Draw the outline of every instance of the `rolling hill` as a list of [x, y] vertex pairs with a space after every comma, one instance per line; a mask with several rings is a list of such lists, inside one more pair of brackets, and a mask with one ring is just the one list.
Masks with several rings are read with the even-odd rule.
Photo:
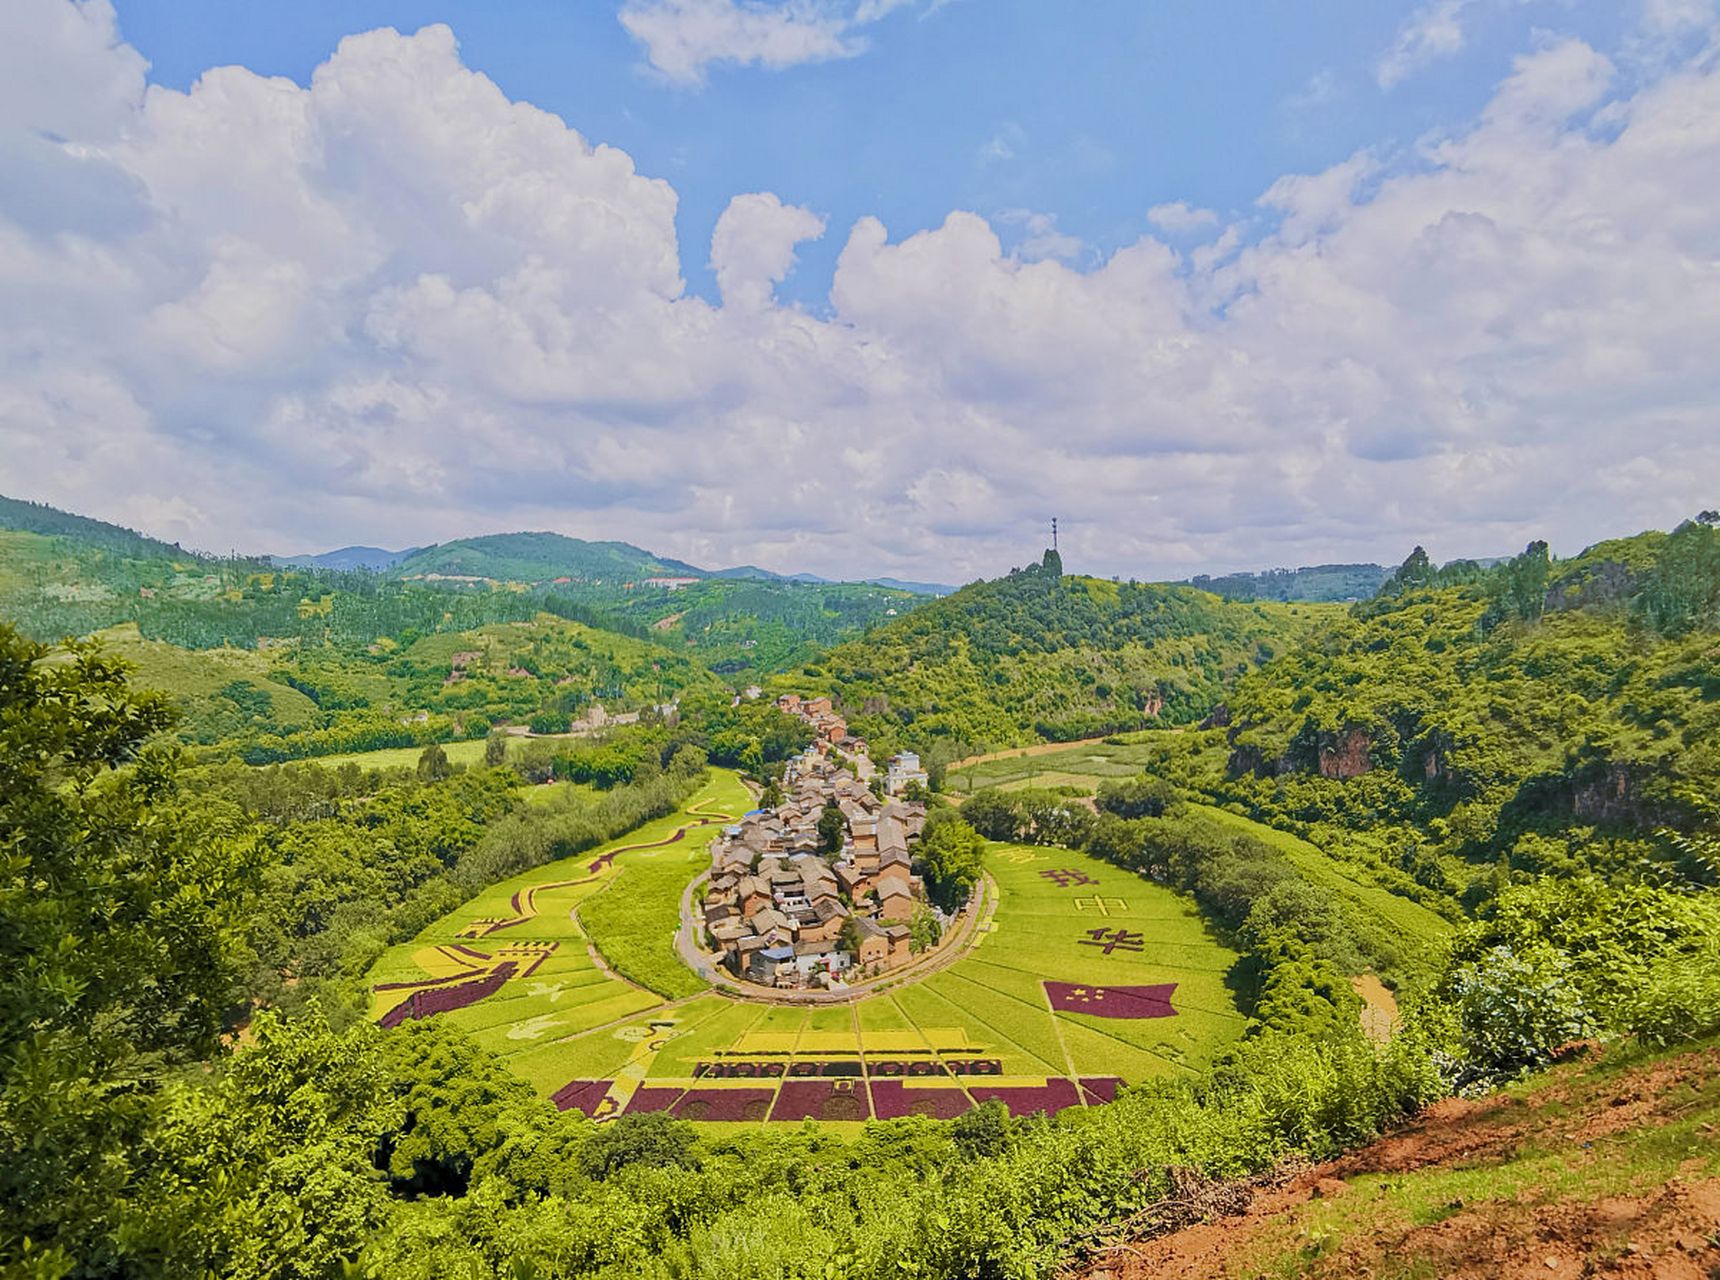
[[1043, 563], [998, 579], [971, 584], [828, 652], [799, 676], [800, 684], [834, 694], [859, 732], [882, 746], [912, 745], [947, 758], [1044, 739], [1064, 740], [1162, 724], [1184, 724], [1203, 718], [1237, 676], [1282, 650], [1326, 614], [1321, 605], [1236, 604], [1188, 587], [1131, 584], [1063, 574], [1054, 552]]
[[0, 528], [52, 538], [69, 538], [92, 550], [131, 560], [189, 559], [194, 555], [179, 546], [146, 536], [128, 528], [68, 512], [43, 504], [0, 495]]
[[1693, 833], [1720, 825], [1712, 798], [1720, 787], [1720, 526], [1693, 520], [1671, 534], [1654, 532], [1598, 544], [1570, 561], [1551, 561], [1542, 542], [1494, 568], [1458, 564], [1436, 571], [1414, 555], [1377, 599], [1351, 610], [1240, 683], [1227, 700], [1228, 732], [1190, 736], [1179, 746], [1203, 759], [1170, 766], [1217, 797], [1334, 849], [1398, 866], [1429, 888], [1471, 903], [1510, 879], [1592, 871], [1611, 876], [1650, 867], [1653, 875], [1712, 880], [1717, 870], [1667, 831]]
[[1384, 566], [1370, 563], [1306, 566], [1293, 569], [1278, 568], [1255, 572], [1241, 572], [1223, 575], [1197, 575], [1183, 583], [1230, 599], [1322, 602], [1365, 600], [1375, 595], [1392, 572]]
[[420, 549], [416, 548], [394, 551], [368, 546], [348, 546], [320, 554], [270, 557], [275, 563], [292, 567], [325, 568], [340, 571], [365, 570], [376, 572], [385, 571]]
[[545, 582], [564, 577], [583, 582], [617, 583], [658, 576], [703, 577], [705, 572], [681, 561], [660, 557], [625, 542], [590, 542], [547, 531], [489, 535], [457, 540], [418, 549], [391, 566], [391, 576], [408, 579], [432, 575], [485, 578], [501, 581]]

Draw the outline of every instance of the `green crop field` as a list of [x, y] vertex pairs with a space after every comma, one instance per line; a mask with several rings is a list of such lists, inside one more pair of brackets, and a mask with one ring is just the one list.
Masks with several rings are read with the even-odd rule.
[[[715, 816], [737, 814], [751, 802], [735, 774], [713, 771], [712, 779], [676, 814], [648, 823], [606, 845], [491, 886], [408, 941], [387, 950], [368, 975], [373, 987], [372, 1017], [379, 1019], [413, 995], [415, 982], [421, 999], [432, 999], [454, 979], [476, 980], [509, 963], [513, 972], [482, 998], [436, 1014], [473, 1032], [488, 1047], [512, 1059], [569, 1036], [627, 1018], [662, 1004], [663, 996], [616, 974], [636, 972], [649, 976], [678, 964], [666, 935], [655, 948], [634, 925], [660, 917], [676, 919], [681, 889], [704, 863]], [[598, 900], [624, 904], [623, 909], [600, 912], [593, 924], [584, 915]], [[682, 967], [675, 976], [696, 991], [704, 985]], [[592, 948], [600, 940], [606, 960], [600, 964]], [[639, 913], [640, 899], [654, 909]]]
[[[350, 763], [365, 769], [415, 768], [425, 748], [420, 745], [313, 757], [307, 762], [326, 767], [336, 767]], [[483, 763], [485, 744], [484, 739], [472, 739], [441, 744], [451, 764], [470, 767]]]
[[1192, 806], [1213, 821], [1248, 833], [1273, 846], [1312, 881], [1357, 905], [1368, 917], [1381, 919], [1406, 939], [1429, 945], [1450, 934], [1451, 925], [1441, 916], [1418, 903], [1391, 892], [1367, 879], [1362, 868], [1333, 858], [1312, 843], [1246, 817], [1211, 805], [1197, 804]]
[[[703, 814], [740, 812], [750, 801], [734, 775], [720, 774], [677, 815], [644, 826], [598, 851], [498, 884], [381, 959], [371, 980], [389, 983], [459, 973], [460, 946], [502, 958], [504, 949], [557, 944], [529, 976], [510, 979], [491, 995], [441, 1016], [467, 1028], [546, 1095], [581, 1081], [595, 1082], [603, 1114], [668, 1106], [711, 1123], [759, 1123], [767, 1107], [789, 1106], [794, 1089], [839, 1089], [849, 1111], [814, 1113], [839, 1122], [860, 1114], [955, 1113], [998, 1091], [1019, 1111], [1098, 1101], [1075, 1082], [1139, 1081], [1199, 1068], [1245, 1026], [1225, 982], [1237, 956], [1212, 934], [1188, 901], [1172, 891], [1088, 857], [1061, 849], [993, 845], [986, 858], [996, 895], [970, 949], [942, 968], [847, 1004], [815, 1006], [758, 1004], [710, 989], [679, 961], [673, 943], [683, 889], [702, 867], [713, 826], [688, 826]], [[1168, 1016], [1112, 1016], [1053, 1009], [1046, 981], [1091, 988], [1170, 987]], [[712, 1064], [747, 1073], [763, 1066], [769, 1077], [712, 1078]], [[480, 921], [522, 920], [486, 936], [472, 936]], [[380, 992], [372, 1012], [377, 1018], [405, 996]], [[962, 1072], [978, 1061], [984, 1076]]]
[[[619, 876], [581, 910], [581, 920], [594, 942], [619, 974], [670, 999], [691, 995], [703, 990], [706, 984], [682, 963], [675, 950], [674, 936], [679, 927], [681, 894], [689, 881], [709, 865], [707, 848], [718, 827], [712, 826], [701, 832], [691, 831], [678, 843], [627, 853], [619, 860]], [[688, 813], [737, 817], [753, 806], [751, 795], [733, 774], [721, 773], [718, 782], [689, 807]], [[671, 819], [641, 828], [623, 843], [644, 844], [667, 838], [685, 819]]]
[[[1311, 842], [1252, 819], [1209, 804], [1190, 802], [1189, 808], [1215, 824], [1253, 836], [1279, 852], [1314, 884], [1357, 907], [1365, 919], [1377, 920], [1412, 946], [1426, 946], [1449, 934], [1450, 924], [1435, 912], [1382, 886], [1368, 875], [1367, 867], [1335, 858]], [[952, 773], [945, 787], [958, 798], [990, 786], [1006, 791], [1030, 787], [1071, 787], [1093, 794], [1107, 780], [1133, 777], [1150, 768], [1161, 753], [1164, 736], [1184, 731], [1161, 730], [1131, 735], [1122, 742], [1083, 744], [1061, 751], [986, 761]]]
[[1141, 773], [1155, 756], [1155, 749], [1145, 743], [1098, 743], [1075, 745], [1066, 750], [1034, 755], [1018, 755], [986, 761], [949, 773], [945, 789], [958, 797], [987, 787], [1052, 786], [1071, 785], [1092, 791], [1107, 778], [1129, 778]]

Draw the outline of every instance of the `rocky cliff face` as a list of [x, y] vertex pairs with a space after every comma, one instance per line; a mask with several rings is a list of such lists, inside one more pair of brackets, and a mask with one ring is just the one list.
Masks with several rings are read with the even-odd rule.
[[1317, 769], [1323, 777], [1342, 780], [1360, 776], [1368, 771], [1371, 765], [1372, 738], [1360, 728], [1350, 727], [1330, 736], [1330, 741], [1322, 742], [1318, 748]]
[[1237, 742], [1237, 729], [1233, 727], [1230, 737], [1232, 748], [1227, 768], [1234, 777], [1248, 772], [1265, 778], [1300, 772], [1317, 772], [1323, 777], [1340, 780], [1362, 776], [1372, 767], [1373, 739], [1364, 729], [1351, 726], [1336, 732], [1306, 732], [1297, 739], [1286, 753], [1269, 759], [1257, 746]]

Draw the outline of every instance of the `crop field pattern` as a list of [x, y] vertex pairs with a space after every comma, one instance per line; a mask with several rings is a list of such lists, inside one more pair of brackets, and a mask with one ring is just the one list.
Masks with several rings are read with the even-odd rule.
[[1020, 1115], [1103, 1102], [1123, 1084], [1198, 1068], [1244, 1027], [1224, 981], [1237, 956], [1213, 937], [1190, 902], [1169, 890], [1089, 857], [1061, 849], [992, 845], [986, 863], [997, 893], [970, 949], [946, 967], [846, 1005], [779, 1005], [738, 1000], [710, 989], [677, 959], [673, 944], [682, 890], [702, 868], [721, 815], [736, 815], [751, 803], [735, 776], [721, 773], [680, 811], [599, 848], [497, 884], [381, 958], [373, 970], [372, 1018], [385, 1025], [433, 1015], [463, 1026], [545, 1096], [599, 1118], [653, 1109], [709, 1124], [818, 1120], [838, 1124], [913, 1114], [949, 1117], [996, 1097]]
[[[373, 1019], [386, 1025], [412, 1017], [437, 1015], [463, 1027], [512, 1064], [576, 1036], [664, 1005], [663, 984], [648, 981], [657, 972], [701, 986], [674, 958], [672, 938], [680, 889], [705, 865], [708, 842], [724, 821], [751, 806], [748, 794], [733, 774], [718, 773], [679, 813], [646, 824], [607, 845], [534, 870], [488, 888], [408, 942], [388, 949], [371, 971]], [[657, 908], [646, 917], [660, 928], [657, 936], [606, 937], [607, 916], [586, 912], [609, 896]], [[542, 1088], [548, 1084], [526, 1062], [515, 1068]], [[632, 965], [619, 963], [615, 954], [627, 955]]]
[[[1066, 850], [994, 845], [987, 855], [998, 903], [973, 949], [946, 969], [848, 1005], [792, 1006], [739, 1001], [711, 990], [581, 1032], [561, 1032], [508, 1054], [514, 1069], [562, 1105], [601, 1117], [658, 1109], [704, 1123], [797, 1122], [808, 1117], [836, 1125], [911, 1114], [950, 1117], [994, 1097], [1021, 1115], [1107, 1101], [1120, 1085], [1195, 1069], [1238, 1035], [1244, 1025], [1224, 981], [1237, 956], [1212, 937], [1190, 903], [1165, 888]], [[680, 889], [663, 880], [659, 895]]]

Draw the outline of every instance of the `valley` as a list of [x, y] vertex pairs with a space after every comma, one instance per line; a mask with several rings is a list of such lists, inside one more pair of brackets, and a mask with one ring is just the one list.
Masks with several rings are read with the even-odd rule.
[[[250, 1117], [272, 1108], [253, 1062], [312, 1083], [346, 1062], [366, 1103], [337, 1122], [351, 1153], [325, 1158], [397, 1225], [489, 1193], [651, 1215], [647, 1235], [601, 1246], [623, 1270], [705, 1249], [705, 1229], [746, 1230], [757, 1199], [808, 1204], [844, 1223], [824, 1256], [864, 1239], [870, 1275], [933, 1256], [942, 1275], [1111, 1266], [1096, 1242], [1158, 1239], [1162, 1258], [1288, 1258], [1282, 1222], [1262, 1219], [1224, 1250], [1155, 1228], [1196, 1169], [1216, 1214], [1311, 1160], [1336, 1160], [1440, 1100], [1530, 1082], [1577, 1038], [1668, 1049], [1720, 1035], [1720, 912], [1715, 905], [1715, 667], [1720, 529], [1701, 521], [1552, 561], [1538, 545], [1493, 567], [1408, 560], [1366, 601], [1261, 601], [1065, 573], [1057, 556], [937, 598], [869, 586], [712, 577], [627, 546], [508, 534], [414, 552], [378, 570], [201, 560], [97, 522], [32, 508], [0, 535], [0, 599], [35, 636], [83, 624], [88, 640], [54, 651], [5, 631], [21, 727], [118, 712], [123, 743], [74, 766], [107, 779], [91, 791], [32, 774], [42, 811], [109, 804], [148, 865], [219, 887], [233, 914], [201, 916], [203, 1003], [214, 1083], [163, 1083], [190, 1134], [206, 1087]], [[661, 1180], [681, 1178], [702, 1206], [693, 1233], [669, 1220]], [[246, 1178], [278, 1177], [275, 1154], [233, 1154]], [[1329, 1269], [1337, 1243], [1272, 1266]], [[1267, 1200], [1288, 1221], [1312, 1221], [1305, 1204]], [[170, 881], [150, 901], [194, 901]], [[169, 1176], [144, 1153], [138, 1177]], [[806, 625], [805, 600], [835, 629]]]

